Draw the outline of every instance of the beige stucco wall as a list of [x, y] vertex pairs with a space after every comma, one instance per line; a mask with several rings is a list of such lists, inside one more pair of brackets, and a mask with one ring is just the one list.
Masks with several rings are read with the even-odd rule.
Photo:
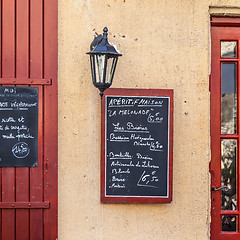
[[[208, 77], [210, 69], [209, 6], [224, 7], [229, 8], [211, 8], [211, 13], [229, 13], [240, 14], [240, 4], [239, 0], [204, 0], [198, 1], [190, 0], [59, 0], [59, 240], [144, 240], [148, 239], [167, 240], [204, 240], [209, 239], [210, 209], [210, 195], [209, 166], [210, 157]], [[169, 204], [143, 205], [104, 205], [100, 203], [100, 102], [98, 90], [94, 88], [91, 82], [89, 58], [85, 53], [89, 50], [89, 45], [93, 38], [94, 32], [101, 33], [104, 26], [109, 27], [109, 40], [115, 44], [123, 55], [119, 60], [116, 73], [112, 87], [174, 89], [174, 129], [173, 182], [173, 202]]]

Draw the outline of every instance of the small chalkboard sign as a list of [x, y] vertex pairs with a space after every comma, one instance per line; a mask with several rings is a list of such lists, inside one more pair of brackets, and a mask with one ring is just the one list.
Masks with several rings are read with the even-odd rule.
[[38, 162], [37, 160], [38, 158], [38, 88], [34, 87], [0, 87], [0, 167], [36, 167]]
[[108, 89], [105, 93], [102, 103], [102, 149], [101, 172], [101, 201], [104, 203], [164, 203], [171, 202], [172, 196], [172, 147], [173, 125], [173, 90], [117, 89]]

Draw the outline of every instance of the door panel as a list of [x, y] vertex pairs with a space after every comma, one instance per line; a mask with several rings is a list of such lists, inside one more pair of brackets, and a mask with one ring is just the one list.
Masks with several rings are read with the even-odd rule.
[[211, 95], [211, 157], [210, 171], [211, 173], [211, 187], [212, 191], [211, 196], [211, 240], [220, 240], [224, 239], [229, 240], [240, 239], [240, 235], [239, 218], [240, 214], [239, 207], [239, 188], [240, 184], [239, 177], [239, 140], [240, 136], [239, 123], [239, 119], [240, 80], [239, 73], [240, 53], [239, 49], [240, 39], [240, 19], [236, 18], [220, 18], [215, 17], [211, 19], [211, 79], [210, 83]]
[[[15, 69], [16, 78], [29, 78], [28, 74], [29, 56], [28, 52], [29, 38], [28, 27], [29, 23], [28, 12], [29, 6], [27, 0], [23, 0], [21, 1], [17, 1], [15, 6], [16, 10], [16, 42], [15, 41], [16, 47], [16, 71]], [[15, 175], [16, 173], [16, 202], [29, 202], [29, 168], [16, 168]], [[25, 239], [29, 239], [29, 209], [16, 209], [16, 240]]]
[[[31, 41], [29, 46], [30, 50], [29, 54], [31, 59], [30, 63], [30, 70], [29, 72], [30, 78], [43, 78], [44, 71], [43, 70], [43, 33], [43, 0], [30, 0], [30, 14], [29, 12], [30, 20], [30, 37]], [[38, 168], [30, 168], [30, 180], [31, 178], [30, 187], [30, 201], [34, 201], [39, 202], [43, 201], [43, 169], [44, 165], [43, 160], [43, 152], [39, 150], [38, 155]], [[39, 226], [35, 224], [30, 224], [30, 239], [42, 239], [44, 231], [43, 228], [44, 224], [39, 224]], [[39, 108], [39, 128], [38, 133], [42, 141], [38, 141], [38, 148], [43, 150], [43, 110], [44, 106], [41, 100]], [[30, 212], [30, 217], [33, 222], [43, 223], [43, 209], [32, 209]], [[41, 85], [39, 88], [39, 95], [43, 97], [43, 88]]]
[[[15, 11], [14, 13], [15, 7], [15, 0], [3, 0], [2, 3], [2, 77], [7, 78], [15, 78]], [[8, 202], [15, 201], [15, 168], [2, 168], [2, 202]], [[2, 209], [2, 239], [15, 240], [15, 210], [9, 209]]]

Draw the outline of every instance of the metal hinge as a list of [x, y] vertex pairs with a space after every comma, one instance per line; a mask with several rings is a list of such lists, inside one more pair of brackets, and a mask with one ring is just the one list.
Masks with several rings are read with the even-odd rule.
[[52, 79], [42, 79], [38, 78], [40, 79], [26, 78], [0, 78], [0, 84], [13, 85], [51, 85], [52, 83]]
[[50, 208], [50, 202], [48, 201], [44, 201], [46, 202], [0, 202], [0, 209], [16, 209], [14, 208], [23, 209], [45, 209]]

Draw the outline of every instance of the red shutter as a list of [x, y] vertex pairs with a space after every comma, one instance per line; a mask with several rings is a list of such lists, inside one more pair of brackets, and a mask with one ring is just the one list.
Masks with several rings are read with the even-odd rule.
[[38, 152], [38, 167], [11, 167], [0, 168], [0, 235], [2, 240], [20, 240], [27, 239], [36, 240], [40, 239], [49, 240], [53, 240], [57, 239], [57, 0], [2, 0], [0, 6], [0, 52], [1, 56], [0, 69], [0, 83], [1, 85], [38, 87], [39, 91]]

